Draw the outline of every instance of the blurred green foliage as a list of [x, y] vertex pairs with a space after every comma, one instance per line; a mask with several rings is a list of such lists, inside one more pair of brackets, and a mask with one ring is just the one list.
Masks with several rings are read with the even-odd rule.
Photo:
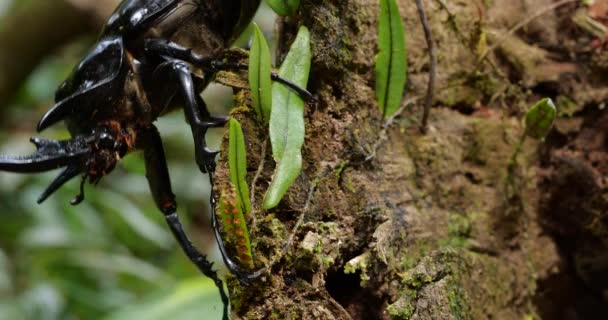
[[[105, 319], [109, 320], [132, 319], [211, 319], [220, 318], [222, 305], [214, 285], [200, 273], [182, 253], [165, 225], [163, 216], [154, 206], [144, 174], [143, 156], [136, 153], [126, 157], [115, 170], [96, 187], [87, 185], [85, 202], [75, 207], [70, 206], [69, 200], [78, 193], [78, 178], [68, 183], [44, 203], [37, 206], [36, 199], [58, 172], [34, 175], [19, 175], [0, 172], [0, 320]], [[94, 40], [92, 35], [86, 39], [80, 39], [45, 60], [18, 93], [12, 106], [3, 106], [3, 116], [0, 120], [0, 154], [27, 154], [35, 150], [28, 141], [40, 116], [52, 105], [54, 91]], [[206, 176], [199, 172], [194, 162], [191, 133], [181, 113], [177, 112], [160, 120], [158, 124], [167, 152], [174, 190], [180, 205], [179, 212], [189, 233], [202, 251], [211, 252], [211, 260], [220, 261], [208, 223], [209, 188]], [[231, 90], [213, 85], [204, 95], [213, 112], [225, 114], [232, 103]], [[50, 138], [66, 138], [69, 134], [60, 125], [40, 134]], [[270, 30], [274, 18], [266, 7], [259, 24]], [[211, 146], [218, 146], [223, 130], [217, 128], [208, 139]], [[5, 8], [9, 0], [0, 0], [0, 9]]]

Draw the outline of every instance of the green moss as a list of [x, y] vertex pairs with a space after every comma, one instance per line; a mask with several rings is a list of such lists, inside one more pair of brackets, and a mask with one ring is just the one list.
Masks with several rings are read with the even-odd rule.
[[321, 257], [320, 255], [320, 263], [325, 270], [329, 269], [330, 267], [334, 265], [335, 261], [334, 257], [322, 255]]
[[413, 290], [405, 290], [403, 296], [395, 302], [387, 307], [387, 310], [391, 317], [391, 319], [400, 320], [405, 320], [409, 319], [413, 316], [416, 309], [415, 304], [417, 292]]
[[423, 287], [425, 285], [434, 281], [433, 276], [432, 278], [429, 274], [419, 273], [415, 273], [411, 274], [408, 274], [404, 280], [404, 283], [409, 287], [413, 289], [419, 289]]
[[569, 97], [567, 96], [561, 95], [557, 97], [556, 102], [557, 109], [559, 118], [560, 117], [572, 117], [576, 112], [581, 111], [583, 107], [579, 106], [576, 102]]
[[466, 281], [462, 273], [469, 269], [469, 263], [467, 263], [466, 258], [469, 254], [467, 251], [463, 250], [453, 251], [455, 250], [449, 250], [443, 256], [445, 262], [449, 264], [450, 276], [446, 277], [447, 289], [447, 297], [449, 306], [452, 316], [456, 319], [472, 319], [469, 303], [464, 281]]
[[470, 74], [467, 80], [467, 84], [478, 90], [485, 96], [491, 96], [495, 94], [498, 90], [500, 83], [497, 79], [492, 77], [490, 73], [484, 73], [477, 71]]
[[459, 319], [471, 319], [468, 311], [469, 307], [468, 301], [466, 299], [466, 294], [464, 289], [461, 284], [455, 281], [449, 281], [448, 287], [448, 291], [447, 295], [450, 309], [454, 318]]
[[354, 258], [347, 262], [344, 268], [344, 274], [355, 274], [356, 272], [360, 272], [360, 278], [362, 287], [371, 279], [368, 273], [368, 266], [370, 262], [370, 253], [366, 252]]
[[334, 175], [337, 181], [341, 180], [342, 174], [347, 165], [347, 161], [342, 161], [339, 165], [335, 171]]
[[394, 256], [401, 256], [402, 258], [399, 264], [402, 270], [408, 270], [416, 266], [419, 262], [422, 257], [424, 257], [433, 250], [434, 245], [431, 244], [425, 241], [419, 241], [411, 246], [406, 254], [399, 254]]
[[338, 231], [338, 224], [335, 222], [319, 222], [317, 226], [317, 231], [322, 235], [330, 235]]
[[457, 84], [452, 84], [450, 85], [438, 95], [438, 99], [444, 104], [451, 107], [458, 105], [473, 105], [482, 98], [482, 93], [478, 90], [467, 86], [463, 86], [461, 82]]
[[448, 238], [439, 242], [443, 246], [449, 246], [459, 248], [465, 248], [468, 244], [472, 227], [472, 222], [468, 216], [455, 213], [449, 216], [448, 229]]

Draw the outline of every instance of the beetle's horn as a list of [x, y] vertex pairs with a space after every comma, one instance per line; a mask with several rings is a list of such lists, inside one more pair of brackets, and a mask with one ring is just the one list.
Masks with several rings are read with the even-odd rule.
[[54, 124], [64, 119], [68, 116], [74, 113], [75, 102], [68, 99], [55, 104], [55, 106], [45, 113], [38, 123], [37, 126], [37, 131], [40, 132]]
[[27, 156], [18, 156], [16, 157], [0, 155], [0, 171], [6, 171], [20, 173], [34, 173], [48, 171], [67, 166], [73, 166], [77, 167], [85, 162], [90, 150], [88, 139], [82, 136], [77, 136], [69, 140], [56, 141], [39, 138], [32, 138], [31, 142], [36, 145], [37, 150], [34, 154]]

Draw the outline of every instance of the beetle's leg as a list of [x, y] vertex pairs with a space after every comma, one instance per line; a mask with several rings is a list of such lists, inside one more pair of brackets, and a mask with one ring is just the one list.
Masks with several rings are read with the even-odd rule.
[[187, 119], [191, 127], [195, 145], [195, 158], [200, 170], [204, 173], [213, 172], [215, 168], [215, 158], [218, 151], [211, 149], [206, 145], [205, 136], [208, 129], [212, 127], [219, 127], [224, 125], [227, 121], [227, 117], [211, 117], [205, 105], [200, 105], [197, 100], [197, 95], [192, 77], [188, 66], [185, 62], [177, 60], [170, 60], [160, 65], [156, 71], [166, 73], [178, 83], [178, 90], [184, 102], [184, 111]]
[[154, 201], [159, 209], [164, 215], [167, 223], [171, 231], [185, 253], [188, 257], [199, 269], [204, 274], [213, 280], [219, 291], [224, 307], [224, 311], [223, 319], [228, 320], [228, 315], [229, 299], [224, 286], [223, 282], [213, 268], [213, 263], [208, 261], [206, 256], [200, 253], [192, 243], [185, 232], [176, 211], [177, 203], [171, 188], [171, 184], [164, 151], [161, 138], [156, 127], [153, 126], [143, 134], [141, 143], [144, 149], [144, 153], [146, 169], [146, 175]]
[[[210, 149], [205, 145], [204, 135], [209, 127], [225, 123], [226, 118], [209, 118], [217, 120], [209, 122], [203, 116], [209, 117], [208, 112], [203, 100], [195, 93], [192, 78], [187, 65], [183, 62], [175, 60], [163, 64], [164, 69], [170, 66], [173, 73], [179, 81], [181, 91], [185, 104], [184, 108], [187, 118], [190, 123], [194, 137], [195, 143], [196, 160], [202, 172], [209, 173], [211, 186], [213, 186], [213, 174], [215, 170], [215, 156], [217, 152]], [[212, 223], [214, 230], [216, 239], [224, 262], [229, 270], [242, 282], [259, 277], [262, 273], [262, 271], [251, 273], [242, 270], [237, 263], [231, 260], [225, 249], [219, 230], [219, 226], [215, 212], [216, 208], [216, 201], [212, 191], [210, 200], [212, 209]]]
[[[217, 58], [218, 57], [208, 57], [199, 55], [195, 53], [190, 49], [179, 45], [171, 41], [155, 39], [147, 39], [145, 42], [145, 48], [146, 52], [163, 56], [166, 56], [185, 61], [204, 69], [214, 72], [224, 70], [234, 70], [236, 71], [248, 69], [248, 64], [233, 62], [227, 62]], [[303, 99], [308, 100], [312, 99], [312, 94], [304, 88], [288, 80], [281, 77], [276, 73], [272, 71], [271, 75], [271, 79], [285, 85], [298, 93]]]
[[[276, 72], [271, 72], [271, 80], [278, 82], [288, 87], [296, 92], [299, 96], [308, 101], [312, 99], [312, 94], [304, 88], [303, 88], [289, 80], [281, 77]], [[227, 62], [219, 59], [211, 61], [210, 68], [215, 71], [230, 70], [237, 71], [248, 70], [249, 66], [250, 65], [242, 63], [236, 62]]]

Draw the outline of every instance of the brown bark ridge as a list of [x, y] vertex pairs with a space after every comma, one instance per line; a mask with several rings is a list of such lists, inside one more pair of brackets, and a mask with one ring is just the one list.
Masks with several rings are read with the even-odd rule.
[[[233, 116], [242, 123], [248, 150], [249, 179], [253, 178], [263, 156], [265, 161], [255, 189], [254, 213], [249, 222], [256, 266], [269, 268], [267, 274], [247, 287], [233, 279], [229, 281], [234, 319], [532, 319], [563, 315], [581, 315], [580, 304], [592, 301], [599, 310], [607, 304], [601, 294], [608, 286], [597, 281], [608, 268], [597, 261], [606, 258], [606, 170], [606, 112], [597, 107], [607, 98], [607, 80], [596, 72], [606, 54], [589, 49], [594, 39], [573, 25], [570, 17], [580, 8], [574, 3], [550, 12], [509, 37], [480, 63], [479, 58], [507, 29], [553, 1], [426, 1], [426, 7], [439, 54], [437, 93], [426, 136], [417, 131], [421, 105], [415, 102], [384, 132], [374, 93], [374, 64], [379, 7], [377, 0], [304, 1], [298, 16], [284, 20], [283, 41], [290, 43], [299, 24], [307, 25], [311, 32], [314, 58], [309, 86], [316, 99], [307, 105], [303, 172], [276, 209], [266, 212], [261, 209], [264, 193], [272, 177], [274, 165], [270, 152], [260, 155], [268, 130], [255, 120], [247, 91], [238, 92]], [[542, 146], [530, 140], [525, 145], [513, 177], [507, 178], [507, 167], [522, 130], [521, 119], [528, 105], [546, 95], [558, 100], [561, 115], [570, 112], [572, 116], [558, 119], [557, 128]], [[399, 4], [406, 32], [410, 78], [406, 98], [424, 96], [429, 60], [414, 1], [400, 0]], [[217, 188], [228, 178], [224, 151], [217, 170]], [[286, 252], [281, 252], [300, 216], [304, 221]], [[578, 194], [568, 193], [568, 180], [584, 188]], [[600, 257], [590, 263], [588, 253], [576, 253], [582, 247]], [[577, 201], [586, 201], [583, 213], [574, 206]], [[590, 149], [584, 137], [598, 138]], [[585, 56], [575, 61], [572, 52], [582, 54], [586, 47]], [[555, 203], [568, 204], [569, 211]]]

